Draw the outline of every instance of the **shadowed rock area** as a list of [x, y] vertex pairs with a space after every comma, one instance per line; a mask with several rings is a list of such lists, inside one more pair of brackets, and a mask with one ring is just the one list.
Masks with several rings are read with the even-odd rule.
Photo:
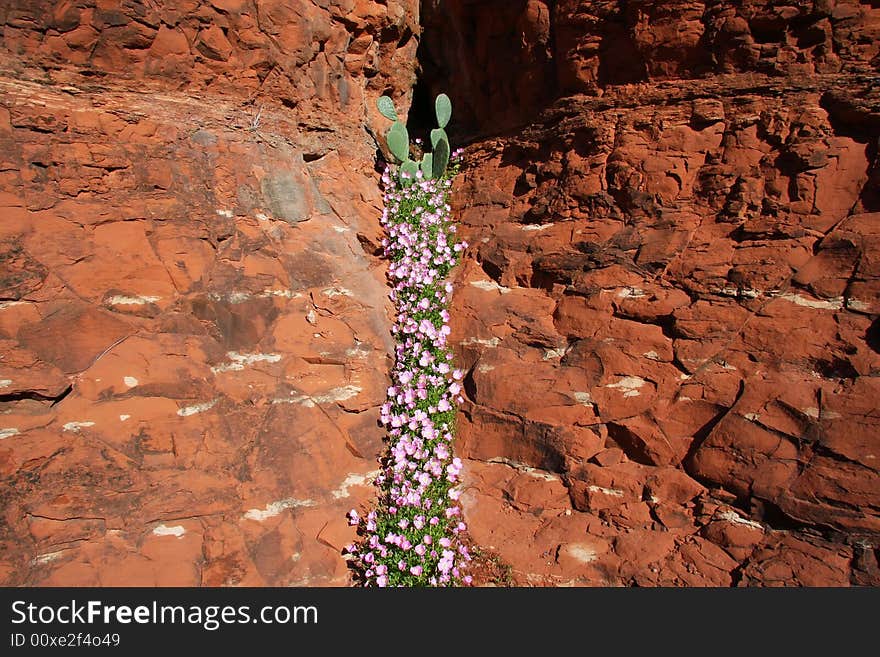
[[340, 550], [353, 536], [343, 514], [370, 496], [368, 484], [382, 441], [377, 408], [384, 399], [391, 346], [383, 270], [376, 255], [381, 207], [373, 129], [375, 98], [388, 91], [406, 106], [413, 82], [419, 7], [416, 2], [258, 2], [226, 0], [145, 3], [85, 1], [4, 2], [0, 8], [0, 295], [0, 581], [5, 585], [347, 585], [350, 578]]
[[426, 12], [421, 58], [426, 74], [424, 95], [447, 88], [459, 112], [458, 137], [472, 137], [453, 203], [472, 247], [460, 273], [452, 314], [459, 355], [469, 370], [459, 444], [470, 473], [464, 508], [475, 541], [507, 564], [512, 581], [522, 584], [750, 586], [880, 584], [877, 561], [880, 542], [880, 341], [880, 200], [878, 194], [880, 119], [880, 6], [871, 2], [727, 2], [579, 1], [475, 2], [459, 0]]

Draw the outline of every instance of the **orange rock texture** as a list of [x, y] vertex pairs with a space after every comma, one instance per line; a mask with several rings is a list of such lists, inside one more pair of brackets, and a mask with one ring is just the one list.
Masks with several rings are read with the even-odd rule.
[[880, 584], [880, 89], [880, 4], [866, 0], [626, 0], [153, 0], [11, 0], [0, 4], [0, 585], [349, 585], [342, 549], [353, 537], [344, 512], [368, 503], [383, 436], [377, 422], [391, 362], [390, 313], [380, 248], [382, 120], [374, 99], [388, 92], [415, 129], [428, 124], [426, 99], [445, 91], [453, 100], [452, 142], [469, 145], [452, 201], [470, 250], [458, 274], [452, 317], [458, 359], [468, 371], [457, 446], [468, 467], [463, 502], [472, 539], [507, 582], [521, 585], [764, 586]]
[[516, 583], [550, 585], [880, 585], [877, 562], [880, 537], [880, 251], [880, 6], [876, 2], [792, 0], [788, 2], [657, 1], [457, 2], [426, 13], [421, 57], [430, 84], [449, 89], [459, 113], [458, 137], [472, 139], [454, 201], [471, 248], [459, 278], [452, 314], [459, 355], [469, 371], [459, 443], [470, 470], [465, 510], [474, 539], [509, 565], [509, 578]]
[[344, 513], [370, 496], [369, 480], [382, 445], [377, 406], [384, 401], [390, 350], [387, 293], [377, 247], [382, 200], [376, 168], [375, 98], [388, 91], [405, 106], [413, 85], [418, 17], [418, 2], [189, 0], [162, 2], [6, 1], [0, 7], [0, 515], [0, 582], [7, 585], [346, 585], [351, 581], [340, 549], [353, 538]]

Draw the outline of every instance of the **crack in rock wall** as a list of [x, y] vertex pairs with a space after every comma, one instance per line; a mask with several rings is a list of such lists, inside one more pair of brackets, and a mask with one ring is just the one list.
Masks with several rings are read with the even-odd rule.
[[880, 425], [876, 402], [880, 389], [880, 204], [878, 200], [880, 125], [880, 8], [875, 2], [555, 1], [481, 2], [425, 3], [421, 57], [430, 91], [448, 90], [457, 109], [458, 138], [472, 137], [453, 202], [471, 248], [459, 276], [452, 314], [459, 356], [469, 370], [459, 440], [470, 483], [462, 500], [475, 541], [508, 564], [513, 582], [542, 585], [839, 585], [880, 583]]
[[418, 2], [194, 0], [152, 3], [85, 1], [4, 2], [0, 10], [0, 472], [0, 583], [7, 585], [346, 585], [351, 581], [340, 549], [354, 537], [344, 513], [367, 499], [382, 441], [377, 409], [384, 400], [391, 351], [387, 297], [379, 251], [381, 203], [372, 125], [379, 120], [374, 98], [389, 92], [404, 107], [411, 93], [419, 27]]

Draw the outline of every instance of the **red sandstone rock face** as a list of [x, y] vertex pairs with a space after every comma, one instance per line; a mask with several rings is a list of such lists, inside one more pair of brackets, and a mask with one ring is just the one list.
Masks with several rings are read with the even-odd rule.
[[[433, 82], [454, 97], [458, 134], [513, 131], [471, 147], [455, 201], [472, 249], [461, 271], [454, 314], [461, 358], [469, 368], [459, 450], [468, 462], [467, 516], [476, 541], [508, 563], [520, 584], [757, 585], [880, 584], [877, 388], [880, 104], [876, 89], [880, 9], [868, 2], [454, 2], [425, 5], [428, 32], [442, 26], [443, 40], [427, 39], [423, 64]], [[0, 581], [5, 584], [233, 585], [342, 584], [349, 582], [340, 549], [352, 536], [342, 514], [363, 501], [381, 442], [375, 407], [383, 400], [389, 346], [383, 277], [377, 261], [379, 195], [374, 168], [375, 97], [387, 91], [406, 107], [414, 77], [418, 8], [416, 2], [46, 2], [0, 6], [0, 213]]]
[[366, 500], [381, 443], [377, 407], [384, 399], [390, 349], [384, 277], [375, 252], [381, 199], [374, 167], [376, 145], [362, 129], [371, 100], [387, 90], [406, 98], [413, 79], [417, 2], [237, 2], [111, 3], [99, 2], [18, 2], [0, 7], [0, 159], [0, 478], [0, 582], [9, 585], [340, 585], [350, 581], [340, 549], [353, 537], [343, 514]]
[[346, 114], [352, 126], [373, 103], [364, 101], [389, 90], [395, 95], [408, 93], [414, 81], [414, 60], [419, 30], [418, 2], [406, 0], [379, 3], [366, 0], [342, 0], [319, 2], [308, 0], [183, 0], [172, 2], [128, 2], [38, 0], [4, 3], [0, 10], [4, 50], [12, 56], [6, 65], [20, 76], [32, 76], [59, 83], [85, 75], [94, 81], [109, 82], [149, 80], [161, 80], [165, 89], [202, 89], [242, 98], [272, 99], [293, 110], [294, 122], [335, 129], [342, 122], [332, 120]]
[[[461, 272], [453, 310], [454, 336], [468, 373], [459, 447], [470, 468], [465, 510], [475, 540], [509, 564], [514, 581], [522, 584], [655, 585], [836, 585], [880, 583], [880, 427], [875, 404], [880, 384], [878, 143], [880, 138], [880, 98], [877, 94], [880, 8], [865, 2], [726, 3], [594, 2], [513, 2], [484, 27], [485, 6], [454, 2], [456, 29], [469, 35], [448, 49], [430, 31], [424, 36], [435, 70], [449, 70], [448, 85], [467, 107], [461, 132], [507, 134], [480, 140], [468, 149], [466, 170], [457, 183], [455, 205], [472, 248]], [[487, 68], [461, 65], [495, 51]], [[503, 44], [496, 35], [506, 30], [518, 37]], [[552, 80], [533, 85], [538, 68]]]

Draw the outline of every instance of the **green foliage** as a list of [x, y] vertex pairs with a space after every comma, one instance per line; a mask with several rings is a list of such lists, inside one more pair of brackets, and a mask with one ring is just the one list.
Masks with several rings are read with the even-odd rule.
[[404, 162], [409, 158], [409, 136], [406, 127], [402, 122], [398, 120], [393, 123], [387, 134], [387, 140], [388, 146], [391, 152], [399, 161]]
[[441, 140], [446, 140], [448, 143], [448, 138], [444, 129], [442, 128], [436, 128], [431, 131], [430, 136], [432, 149], [436, 147], [437, 143]]
[[414, 179], [419, 169], [419, 165], [411, 159], [407, 159], [400, 167], [400, 172], [407, 174], [410, 178]]
[[433, 176], [433, 157], [432, 153], [425, 152], [423, 156], [421, 163], [421, 169], [425, 178], [429, 178]]
[[437, 122], [440, 128], [445, 128], [451, 118], [452, 110], [451, 101], [447, 95], [440, 93], [435, 100], [435, 111]]
[[419, 168], [426, 178], [440, 178], [444, 176], [450, 157], [451, 149], [445, 128], [448, 124], [452, 113], [451, 101], [446, 94], [439, 94], [435, 100], [435, 113], [439, 127], [431, 131], [430, 138], [432, 153], [426, 152], [419, 163], [410, 159], [409, 135], [405, 125], [399, 120], [397, 112], [390, 97], [382, 95], [377, 101], [377, 106], [381, 114], [393, 122], [385, 136], [391, 154], [401, 163], [399, 171], [414, 177]]
[[432, 176], [437, 179], [443, 176], [449, 162], [451, 150], [445, 128], [448, 124], [452, 113], [451, 101], [447, 95], [440, 93], [435, 100], [435, 113], [437, 121], [439, 127], [431, 131], [431, 143], [433, 151], [432, 166]]
[[445, 171], [449, 161], [450, 155], [450, 149], [448, 140], [442, 139], [438, 141], [433, 153], [433, 159], [432, 166], [434, 178], [441, 178]]
[[381, 114], [392, 121], [398, 121], [398, 116], [393, 102], [390, 97], [383, 95], [377, 101], [377, 106]]

